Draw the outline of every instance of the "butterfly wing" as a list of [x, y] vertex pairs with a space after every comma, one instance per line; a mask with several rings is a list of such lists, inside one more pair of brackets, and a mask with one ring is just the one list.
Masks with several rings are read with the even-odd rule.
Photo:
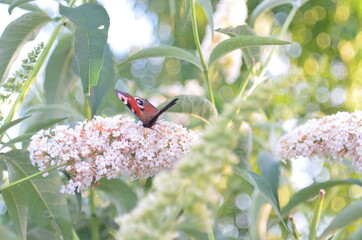
[[118, 90], [115, 90], [116, 93], [119, 98], [140, 120], [142, 120], [142, 113], [134, 97], [127, 93], [122, 92]]
[[177, 98], [173, 100], [160, 110], [159, 110], [155, 116], [153, 116], [147, 124], [143, 126], [147, 127], [151, 128], [156, 122], [159, 116], [169, 109], [171, 107], [176, 104], [176, 103], [178, 100], [178, 98]]

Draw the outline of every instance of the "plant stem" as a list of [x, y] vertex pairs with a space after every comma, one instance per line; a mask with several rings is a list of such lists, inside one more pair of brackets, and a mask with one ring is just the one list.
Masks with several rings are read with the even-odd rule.
[[[292, 4], [292, 8], [288, 15], [288, 16], [282, 27], [282, 28], [278, 36], [278, 39], [283, 39], [296, 13], [302, 5], [306, 3], [306, 2], [310, 0], [301, 0], [298, 2], [296, 2]], [[270, 52], [266, 60], [262, 66], [258, 74], [258, 78], [263, 78], [267, 70], [267, 68], [270, 62], [276, 48], [276, 46], [274, 46]], [[251, 94], [262, 81], [261, 81], [257, 83], [254, 83], [251, 89], [249, 89], [248, 93], [244, 98], [245, 100], [248, 96], [252, 95]]]
[[192, 24], [193, 34], [195, 42], [196, 47], [199, 54], [200, 59], [203, 70], [204, 76], [207, 83], [208, 91], [210, 96], [211, 102], [212, 100], [213, 105], [215, 105], [215, 102], [213, 93], [210, 81], [208, 72], [208, 68], [205, 62], [201, 48], [200, 39], [199, 41], [199, 36], [197, 28], [197, 23], [195, 10], [195, 6], [193, 0], [189, 0], [190, 3]]
[[99, 238], [98, 220], [96, 214], [96, 209], [94, 195], [94, 191], [95, 190], [91, 189], [88, 191], [90, 192], [89, 199], [91, 215], [91, 232], [92, 240], [98, 240]]
[[206, 205], [204, 203], [202, 206], [201, 212], [202, 210], [202, 216], [204, 219], [207, 229], [208, 239], [211, 240], [215, 240], [215, 238], [213, 232], [212, 226], [210, 221], [209, 218]]
[[67, 165], [69, 163], [62, 163], [64, 164], [57, 165], [42, 171], [38, 172], [35, 173], [24, 178], [18, 180], [7, 185], [0, 189], [0, 193], [3, 192], [3, 191], [15, 186], [24, 182], [32, 179], [45, 173], [50, 172], [54, 170]]
[[[299, 9], [306, 1], [300, 1], [300, 3], [298, 4], [292, 4], [292, 8], [287, 17], [278, 36], [278, 39], [283, 39], [286, 34], [287, 30], [289, 27], [291, 23], [294, 18], [296, 13]], [[263, 76], [264, 75], [269, 64], [271, 60], [271, 58], [276, 48], [276, 46], [274, 46], [270, 52], [263, 66], [259, 75], [259, 76]]]
[[294, 220], [293, 216], [289, 216], [289, 219], [292, 226], [293, 235], [296, 240], [297, 240], [301, 239], [299, 238], [299, 234], [298, 234], [296, 226]]
[[[58, 35], [60, 29], [65, 21], [65, 17], [62, 17], [60, 21], [58, 23], [50, 37], [48, 42], [44, 48], [37, 61], [27, 80], [26, 80], [22, 89], [14, 103], [4, 122], [4, 124], [5, 124], [11, 121], [25, 98], [36, 78], [48, 55]], [[69, 5], [69, 6], [73, 6], [76, 0], [73, 0]], [[4, 135], [4, 133], [0, 135], [0, 141], [1, 141]]]
[[[95, 197], [95, 191], [91, 188], [90, 187], [89, 194], [89, 200], [91, 216], [90, 222], [91, 220], [91, 239], [94, 240], [99, 240], [100, 238], [99, 233], [98, 220], [96, 212]], [[89, 97], [85, 95], [84, 96], [84, 114], [88, 120], [91, 120], [92, 116], [92, 112], [89, 101]]]
[[316, 207], [313, 218], [312, 222], [310, 223], [309, 240], [312, 240], [316, 239], [317, 229], [318, 224], [320, 219], [321, 214], [324, 201], [326, 192], [322, 189], [319, 194], [319, 200]]
[[249, 70], [244, 82], [243, 83], [240, 87], [239, 90], [240, 88], [239, 92], [238, 97], [241, 97], [243, 94], [250, 80], [250, 78], [253, 72], [253, 67], [251, 67], [250, 70]]

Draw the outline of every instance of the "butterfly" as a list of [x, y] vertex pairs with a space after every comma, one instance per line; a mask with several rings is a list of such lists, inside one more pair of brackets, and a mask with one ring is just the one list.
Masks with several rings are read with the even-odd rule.
[[156, 122], [159, 116], [169, 109], [171, 107], [176, 104], [178, 98], [174, 99], [164, 107], [160, 110], [159, 110], [154, 106], [146, 99], [142, 99], [142, 98], [136, 96], [134, 97], [127, 93], [122, 92], [118, 90], [115, 90], [115, 92], [119, 98], [136, 116], [137, 118], [143, 122], [143, 126], [147, 128], [152, 128], [152, 127]]

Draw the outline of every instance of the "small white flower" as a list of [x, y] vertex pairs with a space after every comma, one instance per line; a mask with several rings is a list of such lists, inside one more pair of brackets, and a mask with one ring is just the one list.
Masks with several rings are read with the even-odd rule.
[[46, 131], [42, 130], [33, 136], [29, 146], [30, 158], [33, 165], [37, 165], [40, 170], [44, 170], [56, 164], [68, 163], [64, 169], [69, 173], [72, 178], [66, 186], [61, 187], [61, 192], [69, 194], [83, 191], [104, 177], [111, 179], [116, 177], [120, 174], [129, 176], [133, 179], [142, 178], [147, 178], [154, 175], [163, 170], [169, 170], [184, 155], [190, 151], [191, 147], [199, 141], [199, 133], [194, 131], [188, 130], [179, 125], [170, 122], [160, 121], [151, 129], [145, 129], [140, 122], [135, 123], [133, 119], [127, 118], [122, 119], [118, 116], [109, 118], [103, 118], [98, 116], [90, 121], [85, 121], [77, 124], [74, 129], [64, 126], [59, 126], [51, 131]]
[[312, 119], [280, 138], [277, 147], [277, 153], [281, 160], [292, 159], [296, 158], [300, 156], [308, 158], [312, 158], [316, 155], [330, 157], [340, 162], [345, 156], [349, 156], [354, 166], [358, 171], [362, 170], [362, 111], [357, 111], [352, 113], [344, 112], [339, 112], [336, 114], [317, 119]]

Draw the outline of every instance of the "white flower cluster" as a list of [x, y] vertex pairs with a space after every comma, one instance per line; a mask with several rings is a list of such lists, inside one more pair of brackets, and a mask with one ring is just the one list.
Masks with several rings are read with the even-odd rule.
[[309, 158], [313, 158], [316, 154], [322, 156], [330, 157], [337, 160], [341, 160], [344, 156], [349, 156], [354, 166], [358, 171], [362, 171], [362, 111], [357, 111], [353, 113], [343, 112], [317, 119], [313, 119], [298, 127], [289, 133], [280, 138], [277, 148], [277, 153], [282, 160], [297, 158], [301, 156]]
[[52, 130], [42, 130], [33, 136], [29, 147], [30, 157], [33, 165], [38, 166], [40, 170], [44, 170], [52, 166], [69, 163], [63, 168], [70, 174], [71, 178], [66, 186], [62, 186], [61, 192], [72, 194], [75, 192], [80, 192], [97, 183], [100, 179], [105, 177], [108, 179], [116, 178], [119, 174], [130, 176], [134, 179], [141, 178], [146, 178], [154, 175], [163, 170], [167, 170], [171, 169], [177, 160], [190, 151], [191, 146], [195, 144], [199, 141], [199, 132], [188, 130], [179, 125], [170, 122], [160, 121], [150, 129], [145, 129], [140, 122], [136, 123], [132, 118], [122, 118], [116, 116], [110, 118], [96, 117], [92, 120], [79, 123], [73, 129], [63, 125], [59, 126]]

